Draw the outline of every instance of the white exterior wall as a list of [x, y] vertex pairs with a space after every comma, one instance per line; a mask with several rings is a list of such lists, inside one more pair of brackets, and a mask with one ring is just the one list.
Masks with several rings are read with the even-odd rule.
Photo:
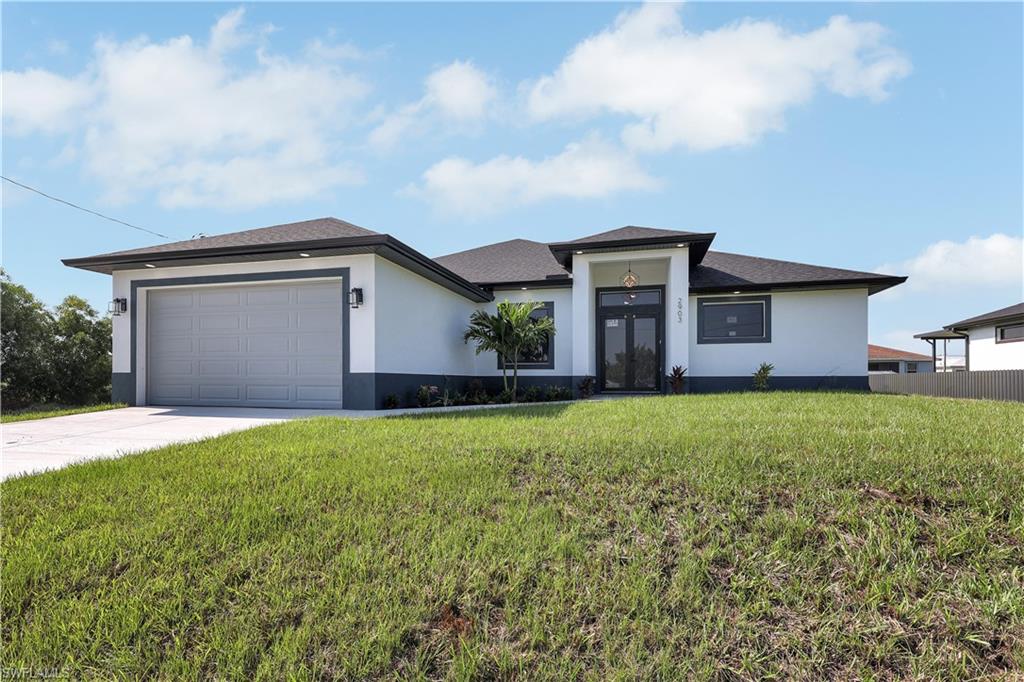
[[[556, 288], [494, 290], [495, 301], [480, 306], [491, 313], [495, 313], [499, 302], [507, 300], [513, 302], [540, 302], [552, 301], [554, 305], [554, 321], [556, 332], [554, 339], [554, 369], [519, 368], [519, 376], [572, 376], [573, 358], [573, 300], [572, 289], [568, 287]], [[474, 373], [479, 376], [501, 376], [501, 371], [498, 367], [496, 353], [486, 352], [476, 356], [474, 347], [470, 343], [467, 347], [474, 356]], [[468, 316], [461, 329], [464, 330], [468, 321]], [[460, 332], [459, 345], [463, 344]]]
[[[113, 346], [112, 371], [116, 373], [131, 372], [131, 283], [151, 280], [218, 275], [248, 274], [287, 271], [311, 270], [346, 267], [350, 269], [350, 286], [363, 288], [367, 305], [349, 312], [350, 372], [373, 372], [375, 363], [374, 296], [374, 255], [358, 255], [254, 262], [230, 263], [115, 271], [112, 278], [113, 298], [129, 298], [129, 313], [113, 317]], [[142, 400], [146, 393], [146, 352], [147, 288], [140, 284], [137, 291], [135, 314], [138, 322], [136, 356], [136, 395]], [[226, 286], [214, 284], [197, 286]]]
[[996, 326], [994, 325], [967, 330], [969, 337], [969, 370], [974, 371], [1009, 369], [1024, 369], [1024, 342], [1013, 342], [995, 343]]
[[[717, 297], [710, 295], [693, 295], [689, 297], [689, 319], [693, 321], [689, 329], [690, 376], [705, 377], [750, 376], [763, 361], [775, 365], [774, 376], [867, 376], [868, 292], [865, 288], [792, 292], [763, 292], [771, 297], [771, 343], [755, 343], [697, 344], [697, 299]], [[745, 291], [743, 295], [763, 295]]]
[[[474, 372], [474, 349], [463, 342], [463, 335], [472, 313], [479, 305], [452, 291], [380, 257], [375, 257], [376, 287], [375, 291], [376, 347], [375, 372], [382, 373], [470, 375]], [[353, 317], [361, 310], [352, 310]]]

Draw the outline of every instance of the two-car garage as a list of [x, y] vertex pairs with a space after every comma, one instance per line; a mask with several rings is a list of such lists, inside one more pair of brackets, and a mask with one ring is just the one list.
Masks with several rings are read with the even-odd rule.
[[148, 290], [146, 309], [146, 395], [148, 404], [312, 408], [342, 408], [344, 290], [339, 279], [261, 284], [155, 288]]

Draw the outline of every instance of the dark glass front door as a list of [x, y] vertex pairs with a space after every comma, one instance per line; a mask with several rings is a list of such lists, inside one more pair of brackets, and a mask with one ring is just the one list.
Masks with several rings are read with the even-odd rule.
[[660, 335], [660, 316], [654, 314], [625, 313], [602, 315], [600, 328], [599, 351], [601, 389], [609, 391], [659, 391], [661, 386]]

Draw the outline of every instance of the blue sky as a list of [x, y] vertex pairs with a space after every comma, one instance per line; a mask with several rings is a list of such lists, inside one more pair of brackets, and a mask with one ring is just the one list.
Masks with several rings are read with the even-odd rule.
[[[870, 299], [870, 335], [873, 342], [925, 350], [910, 334], [1020, 301], [1022, 297], [1022, 4], [701, 4], [644, 6], [612, 4], [3, 4], [3, 174], [53, 194], [180, 239], [329, 215], [393, 235], [431, 256], [515, 237], [555, 241], [628, 224], [717, 232], [715, 249], [871, 271], [911, 275], [910, 284]], [[152, 244], [161, 240], [48, 201], [3, 184], [3, 267], [50, 305], [73, 292], [104, 308], [109, 296], [109, 277], [65, 268], [58, 259]]]

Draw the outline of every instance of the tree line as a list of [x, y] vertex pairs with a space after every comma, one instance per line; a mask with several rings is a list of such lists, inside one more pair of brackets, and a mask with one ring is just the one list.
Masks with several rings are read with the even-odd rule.
[[56, 307], [49, 309], [22, 285], [12, 282], [8, 274], [0, 270], [0, 399], [5, 410], [45, 404], [79, 405], [110, 402], [112, 326], [110, 316], [99, 313], [79, 296], [69, 295]]

